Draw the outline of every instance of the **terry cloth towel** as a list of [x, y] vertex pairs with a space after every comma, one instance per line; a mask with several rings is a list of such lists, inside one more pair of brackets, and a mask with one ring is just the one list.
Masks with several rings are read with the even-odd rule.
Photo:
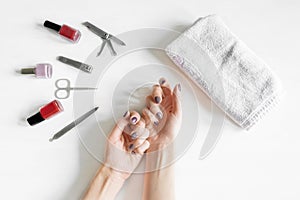
[[[243, 128], [248, 130], [251, 127], [277, 103], [282, 91], [280, 82], [267, 65], [260, 59], [242, 42], [231, 32], [218, 16], [211, 15], [206, 17], [198, 19], [195, 23], [176, 39], [166, 47], [166, 51], [171, 60], [199, 86], [233, 121]], [[205, 57], [209, 62], [203, 63]]]

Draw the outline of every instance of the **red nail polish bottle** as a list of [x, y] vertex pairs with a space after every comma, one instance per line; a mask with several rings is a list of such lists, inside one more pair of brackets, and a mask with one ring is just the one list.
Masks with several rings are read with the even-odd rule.
[[81, 36], [81, 35], [80, 31], [73, 28], [69, 26], [65, 25], [60, 26], [60, 25], [54, 23], [47, 20], [44, 23], [44, 27], [50, 28], [51, 29], [55, 31], [60, 35], [75, 43], [78, 42]]
[[40, 111], [34, 115], [28, 118], [27, 117], [27, 122], [32, 126], [37, 124], [45, 120], [46, 119], [48, 119], [53, 116], [63, 111], [63, 108], [61, 104], [58, 100], [55, 100], [40, 108]]

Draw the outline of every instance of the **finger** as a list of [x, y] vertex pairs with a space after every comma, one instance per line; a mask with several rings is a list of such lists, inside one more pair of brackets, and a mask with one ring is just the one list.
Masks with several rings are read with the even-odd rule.
[[135, 124], [131, 124], [131, 123], [128, 125], [130, 129], [129, 133], [138, 127], [145, 127], [145, 120], [143, 118], [139, 117], [139, 121]]
[[133, 151], [135, 149], [142, 145], [146, 140], [149, 136], [149, 132], [146, 128], [142, 135], [129, 145], [129, 150]]
[[141, 118], [141, 119], [138, 124], [135, 125], [131, 133], [130, 132], [130, 136], [131, 140], [134, 140], [141, 136], [145, 130], [145, 123], [144, 119]]
[[166, 96], [171, 95], [172, 91], [170, 86], [168, 82], [165, 78], [160, 78], [159, 81], [160, 86], [163, 92], [163, 95]]
[[137, 148], [136, 148], [135, 152], [141, 154], [142, 156], [145, 152], [150, 146], [150, 144], [148, 140], [145, 140], [143, 144], [142, 144]]
[[146, 107], [150, 109], [151, 105], [151, 101], [152, 103], [153, 101], [152, 95], [150, 95], [146, 97]]
[[[134, 123], [139, 123], [140, 119], [140, 115], [135, 111], [129, 112], [130, 111], [126, 111], [123, 116], [123, 118], [118, 121], [118, 122], [112, 130], [112, 131], [109, 136], [109, 140], [110, 139], [114, 141], [120, 138], [123, 132], [129, 133], [131, 132], [130, 122], [137, 121]], [[135, 118], [137, 119], [134, 119]]]
[[140, 120], [138, 122], [135, 126], [143, 128], [145, 128], [145, 120], [142, 118], [140, 118]]
[[149, 110], [154, 114], [155, 114], [156, 118], [159, 120], [161, 120], [163, 117], [163, 113], [160, 108], [159, 104], [155, 104], [152, 100], [152, 96], [148, 96], [146, 99], [146, 105]]
[[131, 112], [127, 111], [123, 114], [123, 118], [129, 119], [128, 118], [130, 115], [130, 113]]
[[155, 85], [153, 86], [152, 97], [153, 99], [156, 104], [158, 104], [162, 101], [162, 97], [163, 93], [162, 88], [161, 89], [160, 85]]
[[128, 145], [128, 151], [131, 152], [133, 151], [142, 144], [145, 140], [141, 139], [137, 139], [135, 140]]
[[162, 85], [163, 85], [167, 82], [165, 78], [163, 77], [162, 76], [159, 80], [159, 84]]
[[131, 111], [130, 114], [130, 120], [129, 120], [132, 125], [134, 125], [138, 123], [141, 117], [140, 117], [139, 113], [138, 113], [135, 111]]
[[[128, 122], [123, 131], [124, 132], [128, 135], [131, 133], [132, 129], [131, 125], [130, 120], [133, 114], [134, 116], [135, 114], [135, 112], [126, 111], [123, 116], [123, 118], [127, 120], [127, 122]], [[137, 116], [139, 116], [138, 114]]]
[[125, 126], [126, 128], [128, 124], [128, 120], [127, 119], [123, 117], [123, 118], [118, 121], [118, 122], [114, 127], [111, 132], [109, 136], [109, 140], [115, 141], [120, 138], [125, 128]]
[[146, 122], [146, 124], [148, 124], [152, 123], [156, 126], [158, 126], [159, 122], [158, 120], [152, 112], [147, 108], [143, 109], [143, 114], [145, 118]]
[[138, 139], [143, 140], [149, 139], [148, 138], [150, 134], [150, 131], [148, 129], [144, 128], [142, 132], [140, 133], [142, 133], [138, 138]]
[[181, 102], [180, 98], [181, 94], [181, 86], [182, 85], [178, 84], [174, 87], [172, 98], [173, 96], [173, 114], [177, 116], [181, 116], [182, 112]]

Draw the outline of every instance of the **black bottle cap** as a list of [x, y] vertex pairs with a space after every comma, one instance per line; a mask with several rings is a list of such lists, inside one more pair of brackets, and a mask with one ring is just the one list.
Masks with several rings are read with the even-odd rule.
[[44, 119], [40, 113], [39, 111], [38, 113], [37, 113], [34, 115], [28, 118], [27, 117], [27, 122], [32, 126], [37, 124], [43, 121], [44, 121]]
[[60, 31], [61, 27], [60, 25], [54, 23], [47, 20], [44, 22], [44, 27], [45, 27], [49, 28], [58, 32]]

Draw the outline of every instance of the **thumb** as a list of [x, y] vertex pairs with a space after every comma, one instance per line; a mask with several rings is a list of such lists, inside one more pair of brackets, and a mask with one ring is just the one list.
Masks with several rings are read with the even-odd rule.
[[108, 139], [113, 142], [119, 139], [120, 139], [125, 128], [129, 123], [129, 120], [130, 112], [128, 111], [124, 114], [123, 119], [122, 117], [114, 127], [109, 135]]
[[181, 95], [181, 86], [182, 85], [178, 84], [174, 87], [172, 96], [173, 100], [173, 109], [172, 111], [175, 116], [180, 117], [181, 117], [182, 113], [181, 100], [180, 101]]

